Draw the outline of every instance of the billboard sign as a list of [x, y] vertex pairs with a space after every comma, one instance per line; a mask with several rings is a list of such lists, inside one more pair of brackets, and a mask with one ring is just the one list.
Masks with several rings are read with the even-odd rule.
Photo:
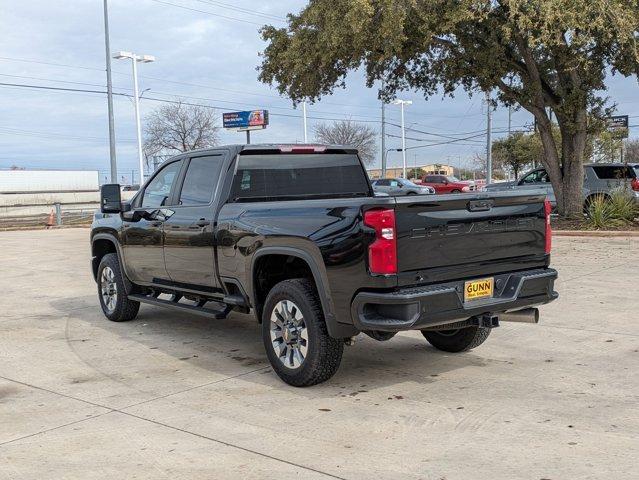
[[628, 138], [628, 133], [629, 119], [628, 115], [621, 115], [617, 116], [612, 116], [607, 119], [607, 127], [610, 132], [614, 133], [615, 137], [620, 138]]
[[262, 129], [267, 127], [269, 121], [268, 114], [268, 110], [254, 110], [250, 111], [229, 112], [223, 113], [223, 128], [245, 130]]

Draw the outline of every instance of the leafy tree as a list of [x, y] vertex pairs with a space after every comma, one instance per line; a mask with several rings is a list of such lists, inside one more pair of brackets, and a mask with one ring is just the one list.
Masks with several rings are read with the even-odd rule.
[[516, 132], [508, 136], [493, 142], [492, 146], [493, 162], [493, 166], [502, 170], [509, 169], [513, 171], [515, 177], [518, 178], [521, 170], [538, 162], [543, 157], [543, 148], [540, 140], [539, 135]]
[[[553, 185], [561, 214], [579, 216], [582, 211], [582, 171], [588, 134], [603, 130], [603, 118], [609, 114], [605, 96], [606, 78], [611, 73], [629, 76], [638, 73], [637, 32], [639, 28], [639, 5], [636, 1], [614, 0], [313, 0], [298, 15], [290, 14], [286, 28], [264, 27], [261, 35], [267, 42], [259, 79], [272, 84], [295, 101], [306, 99], [313, 101], [333, 91], [336, 86], [344, 87], [347, 72], [363, 67], [369, 88], [378, 80], [385, 80], [381, 96], [388, 100], [401, 90], [418, 89], [427, 97], [441, 91], [451, 96], [459, 86], [470, 92], [497, 91], [495, 102], [522, 107], [535, 116], [544, 152], [542, 159]], [[550, 111], [554, 112], [561, 133], [559, 143], [553, 138]]]
[[361, 158], [364, 163], [368, 165], [372, 164], [375, 158], [376, 148], [376, 138], [377, 132], [369, 126], [348, 120], [344, 120], [328, 124], [322, 123], [315, 126], [314, 130], [316, 141], [320, 143], [352, 146], [358, 149]]
[[621, 150], [624, 140], [614, 133], [616, 132], [606, 131], [602, 131], [593, 138], [593, 148], [592, 161], [599, 162], [609, 163], [611, 162], [620, 161]]
[[624, 147], [625, 149], [624, 160], [630, 163], [639, 163], [639, 139], [633, 139], [631, 140], [627, 140]]
[[219, 128], [216, 121], [218, 115], [214, 109], [186, 104], [180, 101], [163, 105], [151, 113], [145, 118], [144, 135], [144, 150], [147, 158], [157, 155], [175, 154], [217, 145]]

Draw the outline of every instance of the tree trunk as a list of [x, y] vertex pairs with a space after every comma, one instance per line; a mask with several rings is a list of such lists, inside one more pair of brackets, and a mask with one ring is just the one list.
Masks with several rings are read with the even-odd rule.
[[558, 213], [562, 216], [570, 218], [580, 218], [583, 214], [583, 180], [584, 176], [583, 165], [587, 134], [586, 117], [586, 111], [579, 112], [575, 115], [576, 119], [569, 121], [557, 114], [557, 118], [561, 133], [561, 157], [552, 133], [552, 125], [545, 112], [541, 115], [536, 115], [538, 122], [538, 126], [544, 152], [544, 165], [548, 173], [556, 197]]

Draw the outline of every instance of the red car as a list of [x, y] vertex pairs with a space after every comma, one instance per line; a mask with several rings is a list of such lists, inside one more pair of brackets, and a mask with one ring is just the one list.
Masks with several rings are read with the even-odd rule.
[[460, 181], [455, 176], [437, 175], [425, 175], [422, 179], [421, 185], [429, 186], [435, 189], [436, 194], [457, 193], [467, 192], [471, 191], [471, 186], [469, 182]]

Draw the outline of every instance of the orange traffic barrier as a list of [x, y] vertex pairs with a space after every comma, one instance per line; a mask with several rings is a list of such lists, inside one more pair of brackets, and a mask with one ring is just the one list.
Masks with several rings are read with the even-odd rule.
[[46, 225], [46, 228], [50, 228], [54, 226], [55, 224], [55, 219], [54, 210], [52, 209], [48, 217]]

